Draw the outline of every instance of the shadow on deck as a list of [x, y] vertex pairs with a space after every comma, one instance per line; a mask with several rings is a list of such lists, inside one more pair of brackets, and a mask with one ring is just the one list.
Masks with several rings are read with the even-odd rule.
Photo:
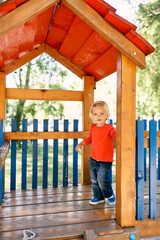
[[92, 196], [91, 186], [87, 185], [75, 187], [71, 186], [67, 187], [50, 188], [33, 190], [19, 190], [6, 192], [3, 203], [0, 215], [1, 216], [0, 223], [0, 231], [1, 229], [0, 239], [30, 239], [25, 237], [25, 234], [29, 234], [28, 230], [33, 232], [36, 235], [34, 239], [95, 239], [99, 240], [103, 239], [108, 239], [117, 240], [121, 239], [125, 240], [129, 239], [130, 234], [133, 233], [136, 235], [136, 239], [139, 239], [139, 231], [135, 228], [122, 229], [116, 221], [115, 218], [115, 207], [112, 207], [107, 204], [101, 204], [93, 206], [88, 203]]

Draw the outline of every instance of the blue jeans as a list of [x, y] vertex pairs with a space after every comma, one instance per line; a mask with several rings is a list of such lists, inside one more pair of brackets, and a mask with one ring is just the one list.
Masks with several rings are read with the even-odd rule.
[[108, 174], [111, 168], [112, 163], [110, 162], [102, 162], [94, 160], [95, 159], [90, 158], [90, 174], [92, 185], [93, 195], [95, 199], [100, 200], [102, 199], [111, 197], [113, 194], [112, 186], [111, 185], [110, 181], [108, 177]]

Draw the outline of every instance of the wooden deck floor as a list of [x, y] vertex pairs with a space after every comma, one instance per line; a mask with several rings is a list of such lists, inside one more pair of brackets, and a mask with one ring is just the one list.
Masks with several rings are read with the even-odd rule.
[[[139, 239], [138, 232], [134, 229], [130, 228], [129, 231], [126, 229], [122, 229], [115, 220], [115, 207], [112, 207], [107, 204], [101, 204], [94, 206], [92, 206], [88, 203], [92, 196], [91, 186], [80, 186], [75, 187], [71, 186], [67, 187], [63, 187], [33, 190], [18, 190], [10, 192], [11, 191], [6, 192], [0, 214], [0, 239], [24, 239], [24, 233], [27, 234], [27, 230], [31, 231], [37, 235], [34, 239], [88, 239], [83, 236], [88, 232], [85, 230], [94, 230], [94, 236], [96, 240], [105, 239], [129, 239], [129, 234], [133, 232], [137, 235], [137, 239]], [[146, 203], [145, 211], [147, 211], [147, 198]], [[146, 190], [146, 199], [147, 197], [147, 188]]]

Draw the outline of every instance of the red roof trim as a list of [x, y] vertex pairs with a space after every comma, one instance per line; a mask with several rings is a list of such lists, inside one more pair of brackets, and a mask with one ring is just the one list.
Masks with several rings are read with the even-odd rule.
[[117, 12], [115, 11], [117, 10], [110, 5], [102, 0], [83, 0], [89, 5], [102, 16], [104, 17], [110, 9], [112, 11], [115, 12]]
[[153, 51], [154, 53], [155, 48], [147, 41], [140, 35], [132, 29], [125, 35], [130, 41], [131, 41], [140, 49], [144, 52], [146, 56], [152, 53]]
[[123, 18], [112, 11], [109, 11], [104, 18], [121, 32], [124, 34], [125, 34], [132, 29], [136, 30], [137, 28], [136, 26]]

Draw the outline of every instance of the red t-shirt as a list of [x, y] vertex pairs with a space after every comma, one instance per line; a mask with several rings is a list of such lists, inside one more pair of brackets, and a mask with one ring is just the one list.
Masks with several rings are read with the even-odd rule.
[[85, 139], [84, 140], [86, 144], [87, 145], [92, 143], [92, 147], [91, 156], [94, 160], [108, 162], [113, 162], [114, 149], [113, 148], [113, 139], [116, 138], [116, 132], [114, 127], [110, 124], [106, 124], [102, 127], [97, 127], [96, 123], [95, 125], [94, 123], [91, 127], [89, 134], [89, 137]]

